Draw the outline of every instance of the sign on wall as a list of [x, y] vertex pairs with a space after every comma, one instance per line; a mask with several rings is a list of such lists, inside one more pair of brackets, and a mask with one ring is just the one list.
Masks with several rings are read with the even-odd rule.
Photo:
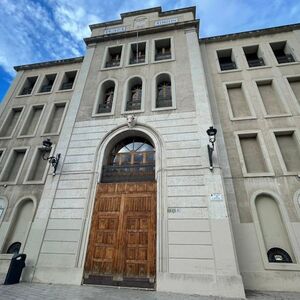
[[122, 32], [126, 31], [126, 27], [124, 26], [122, 27], [112, 28], [104, 30], [104, 34], [110, 34]]
[[155, 21], [155, 26], [165, 25], [170, 24], [176, 23], [178, 22], [178, 18], [172, 18], [170, 19], [164, 19]]

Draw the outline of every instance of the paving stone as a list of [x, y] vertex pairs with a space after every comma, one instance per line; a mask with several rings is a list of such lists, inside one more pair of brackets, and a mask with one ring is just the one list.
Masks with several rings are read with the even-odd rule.
[[[229, 298], [210, 297], [202, 296], [177, 294], [135, 289], [123, 288], [117, 288], [98, 286], [83, 286], [61, 285], [30, 283], [19, 283], [21, 284], [9, 285], [0, 285], [0, 300], [80, 300], [93, 300], [97, 299], [106, 300], [220, 300], [224, 299], [228, 300]], [[246, 291], [247, 299], [252, 300], [300, 300], [300, 293], [267, 292], [253, 291]]]

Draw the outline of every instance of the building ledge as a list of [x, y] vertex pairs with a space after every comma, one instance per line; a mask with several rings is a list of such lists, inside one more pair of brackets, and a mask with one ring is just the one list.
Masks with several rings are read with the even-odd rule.
[[16, 71], [27, 70], [42, 68], [54, 66], [70, 64], [77, 63], [81, 63], [83, 60], [84, 56], [80, 56], [82, 57], [78, 57], [72, 58], [59, 60], [49, 61], [38, 63], [29, 64], [17, 66], [13, 66]]
[[296, 24], [292, 24], [274, 27], [261, 29], [242, 32], [215, 36], [204, 38], [200, 38], [199, 41], [201, 43], [210, 43], [222, 41], [232, 40], [244, 38], [254, 37], [262, 35], [265, 35], [278, 33], [291, 31], [295, 30], [300, 29], [300, 23], [294, 23]]
[[101, 28], [109, 26], [118, 25], [123, 24], [123, 19], [126, 17], [134, 16], [151, 13], [154, 12], [158, 12], [158, 16], [161, 17], [173, 15], [182, 13], [191, 12], [192, 12], [195, 19], [196, 11], [196, 6], [193, 6], [189, 7], [161, 12], [163, 11], [161, 7], [155, 7], [147, 9], [139, 10], [131, 12], [122, 13], [121, 15], [121, 19], [112, 21], [94, 24], [93, 24], [89, 26], [91, 30], [95, 29], [96, 28]]
[[171, 24], [164, 25], [157, 27], [151, 27], [143, 29], [133, 30], [120, 33], [116, 33], [112, 34], [95, 36], [93, 37], [89, 37], [84, 39], [86, 45], [93, 44], [98, 42], [102, 42], [108, 40], [113, 40], [126, 38], [131, 37], [136, 37], [138, 32], [139, 37], [140, 36], [154, 33], [187, 28], [192, 27], [196, 27], [198, 33], [199, 29], [199, 20], [196, 19], [196, 20], [180, 22]]

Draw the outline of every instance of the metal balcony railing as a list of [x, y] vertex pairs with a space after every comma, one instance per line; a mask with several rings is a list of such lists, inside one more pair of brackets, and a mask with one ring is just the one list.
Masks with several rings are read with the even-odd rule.
[[168, 107], [172, 107], [172, 97], [162, 97], [158, 96], [156, 100], [156, 106], [157, 108]]
[[102, 177], [101, 182], [105, 183], [114, 182], [124, 182], [147, 181], [151, 181], [155, 179], [155, 164], [154, 162], [152, 164], [148, 164], [126, 165], [121, 165], [123, 166], [113, 165], [103, 166], [102, 171]]
[[220, 67], [222, 71], [230, 70], [235, 69], [236, 69], [236, 65], [235, 62], [229, 62], [227, 63], [220, 63]]
[[41, 87], [40, 93], [49, 92], [51, 91], [52, 87], [52, 85], [45, 85]]
[[141, 100], [139, 101], [128, 101], [126, 105], [126, 110], [130, 111], [131, 110], [140, 110], [141, 108]]
[[106, 68], [115, 67], [120, 65], [120, 60], [113, 60], [106, 62]]
[[65, 90], [72, 89], [73, 85], [73, 82], [66, 82], [62, 84], [61, 89], [61, 90]]
[[276, 56], [277, 60], [279, 64], [286, 63], [295, 62], [294, 58], [291, 54], [287, 54], [283, 56]]
[[155, 60], [157, 61], [162, 60], [171, 59], [171, 52], [167, 52], [163, 53], [157, 53], [155, 56]]
[[130, 59], [130, 64], [135, 64], [144, 63], [145, 61], [145, 55], [141, 55], [138, 57], [134, 57]]
[[263, 58], [258, 58], [256, 59], [249, 59], [248, 62], [249, 67], [254, 67], [263, 66], [265, 65], [264, 62]]
[[110, 103], [108, 104], [99, 104], [98, 111], [98, 113], [110, 113], [112, 108], [112, 104]]
[[33, 87], [24, 87], [20, 95], [28, 95], [32, 93]]

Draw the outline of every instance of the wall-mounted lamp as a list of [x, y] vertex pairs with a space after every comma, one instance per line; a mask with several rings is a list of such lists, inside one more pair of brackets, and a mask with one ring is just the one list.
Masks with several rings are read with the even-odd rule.
[[52, 143], [50, 139], [48, 137], [47, 139], [43, 141], [43, 145], [42, 150], [43, 152], [42, 157], [44, 160], [48, 160], [50, 164], [51, 164], [54, 169], [53, 172], [53, 176], [57, 175], [56, 174], [57, 167], [60, 159], [61, 154], [60, 153], [55, 156], [47, 156], [47, 152], [50, 152], [52, 148]]
[[212, 156], [214, 149], [214, 144], [216, 140], [216, 137], [217, 129], [216, 129], [212, 126], [211, 125], [207, 131], [206, 131], [209, 137], [209, 143], [211, 143], [207, 145], [208, 151], [208, 152], [210, 167], [211, 172], [213, 169], [213, 163]]

